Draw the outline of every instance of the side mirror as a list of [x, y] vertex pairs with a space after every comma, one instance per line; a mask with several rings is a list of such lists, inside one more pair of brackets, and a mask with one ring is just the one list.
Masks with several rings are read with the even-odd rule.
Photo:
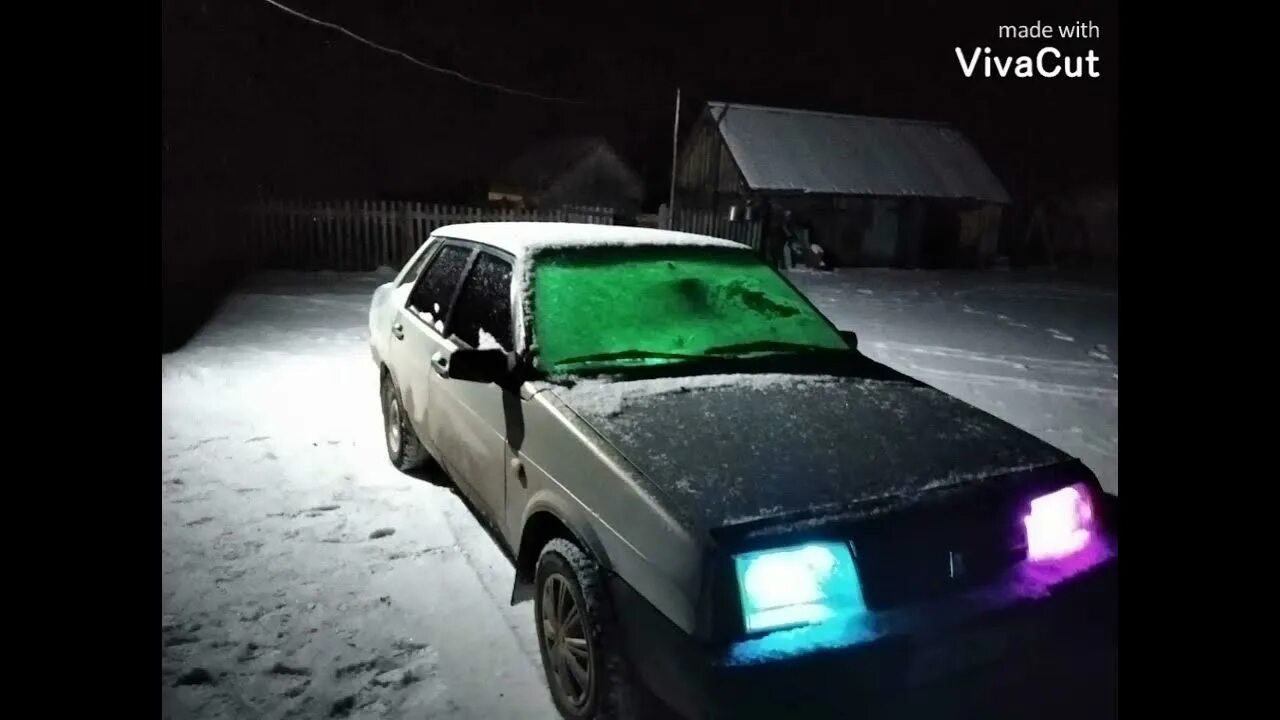
[[856, 333], [850, 330], [841, 330], [839, 333], [851, 350], [856, 350], [858, 346], [858, 339]]
[[482, 383], [501, 383], [507, 379], [512, 369], [511, 355], [500, 349], [458, 349], [453, 352], [449, 359], [448, 368], [448, 376], [453, 379]]

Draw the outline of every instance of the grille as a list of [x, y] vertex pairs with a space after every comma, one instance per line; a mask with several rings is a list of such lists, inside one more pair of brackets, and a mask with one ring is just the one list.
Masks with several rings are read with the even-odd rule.
[[865, 601], [870, 609], [886, 609], [955, 592], [989, 580], [1025, 556], [1025, 539], [1020, 530], [1018, 501], [1005, 497], [987, 495], [963, 501], [896, 513], [861, 524], [855, 531], [854, 542]]

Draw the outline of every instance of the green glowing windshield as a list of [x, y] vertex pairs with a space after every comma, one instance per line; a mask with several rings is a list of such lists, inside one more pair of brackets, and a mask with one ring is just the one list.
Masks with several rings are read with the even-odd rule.
[[550, 250], [537, 254], [533, 267], [533, 328], [538, 350], [538, 367], [552, 374], [597, 367], [665, 364], [709, 356], [733, 357], [759, 353], [844, 349], [848, 346], [830, 324], [776, 273], [747, 252], [721, 248], [631, 246]]

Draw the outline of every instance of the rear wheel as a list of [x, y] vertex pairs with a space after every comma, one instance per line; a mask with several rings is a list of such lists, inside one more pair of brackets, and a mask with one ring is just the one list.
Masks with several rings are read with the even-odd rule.
[[381, 394], [385, 442], [389, 458], [395, 467], [403, 471], [414, 470], [424, 465], [431, 457], [419, 440], [404, 410], [399, 391], [388, 371], [382, 375]]

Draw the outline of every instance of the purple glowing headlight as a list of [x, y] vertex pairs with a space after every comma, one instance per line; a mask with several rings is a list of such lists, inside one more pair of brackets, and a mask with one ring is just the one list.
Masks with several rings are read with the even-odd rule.
[[1082, 485], [1073, 485], [1031, 500], [1029, 514], [1023, 518], [1027, 540], [1027, 558], [1032, 561], [1049, 560], [1066, 557], [1084, 548], [1091, 538], [1093, 527], [1093, 511], [1086, 491]]

